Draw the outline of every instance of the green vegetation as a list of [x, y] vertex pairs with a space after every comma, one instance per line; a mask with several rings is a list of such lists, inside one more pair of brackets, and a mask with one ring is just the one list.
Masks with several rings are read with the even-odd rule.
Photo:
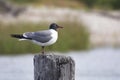
[[93, 8], [108, 9], [120, 9], [120, 0], [10, 0], [13, 2], [20, 4], [30, 4], [28, 3], [32, 4], [30, 3], [35, 4], [37, 3], [39, 5], [45, 5], [50, 6], [48, 5], [63, 7], [79, 8], [83, 8], [83, 7], [87, 6], [87, 8]]
[[34, 3], [42, 0], [10, 0], [12, 1], [20, 4], [23, 3], [21, 4], [28, 3]]
[[[41, 47], [37, 45], [32, 43], [29, 41], [18, 41], [17, 39], [9, 37], [11, 36], [9, 35], [15, 33], [19, 33], [19, 34], [24, 32], [31, 31], [36, 31], [40, 30], [47, 29], [49, 25], [48, 23], [42, 23], [38, 24], [32, 23], [24, 23], [20, 22], [22, 23], [6, 24], [0, 23], [0, 54], [9, 54], [26, 53], [39, 53], [41, 48]], [[48, 47], [46, 47], [47, 51], [65, 51], [76, 50], [80, 50], [87, 49], [89, 46], [89, 34], [85, 27], [80, 24], [76, 22], [58, 22], [58, 24], [64, 27], [63, 29], [59, 30], [59, 38], [57, 42], [53, 45]], [[72, 38], [73, 37], [75, 38]]]
[[120, 0], [78, 0], [78, 1], [82, 2], [87, 6], [90, 8], [93, 8], [96, 7], [94, 8], [98, 7], [96, 8], [109, 9], [120, 9]]
[[48, 6], [60, 7], [64, 7], [77, 8], [81, 7], [83, 5], [79, 5], [81, 4], [77, 1], [75, 0], [9, 0], [11, 1], [18, 4], [31, 4], [37, 6], [35, 5], [39, 6], [43, 5]]

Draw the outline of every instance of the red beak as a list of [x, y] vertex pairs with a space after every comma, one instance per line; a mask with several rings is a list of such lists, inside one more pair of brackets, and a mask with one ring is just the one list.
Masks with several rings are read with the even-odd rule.
[[62, 26], [58, 26], [58, 28], [64, 28]]

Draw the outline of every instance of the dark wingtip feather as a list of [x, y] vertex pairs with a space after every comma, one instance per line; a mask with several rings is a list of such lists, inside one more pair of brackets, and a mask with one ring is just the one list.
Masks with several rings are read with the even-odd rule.
[[19, 39], [24, 38], [23, 35], [17, 34], [16, 34], [11, 34], [11, 37], [17, 38], [21, 38]]
[[15, 34], [10, 34], [11, 37], [15, 37]]

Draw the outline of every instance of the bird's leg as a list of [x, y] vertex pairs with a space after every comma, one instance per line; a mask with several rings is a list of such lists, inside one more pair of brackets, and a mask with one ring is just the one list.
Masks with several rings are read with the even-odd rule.
[[42, 46], [42, 54], [44, 54], [44, 46]]

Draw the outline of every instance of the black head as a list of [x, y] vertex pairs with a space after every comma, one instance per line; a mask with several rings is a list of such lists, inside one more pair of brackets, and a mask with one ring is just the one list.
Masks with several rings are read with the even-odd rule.
[[57, 30], [59, 28], [64, 28], [62, 27], [57, 25], [56, 23], [52, 23], [52, 25], [51, 23], [49, 29], [52, 29]]

